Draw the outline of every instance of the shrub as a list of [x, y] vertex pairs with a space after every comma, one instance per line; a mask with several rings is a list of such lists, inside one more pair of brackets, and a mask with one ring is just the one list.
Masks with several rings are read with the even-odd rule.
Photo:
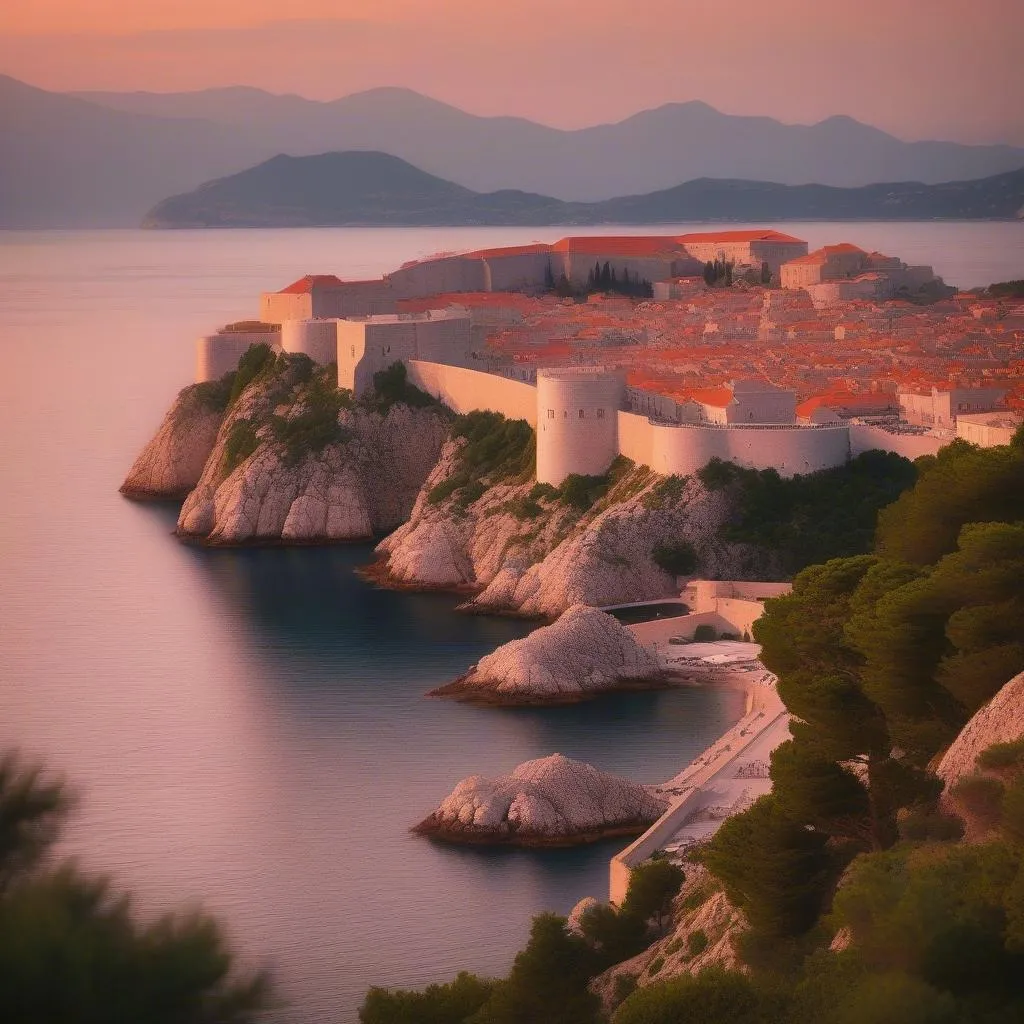
[[662, 956], [657, 956], [650, 962], [648, 969], [648, 973], [653, 976], [661, 970], [665, 962], [665, 958]]
[[1024, 843], [1024, 779], [1018, 778], [1008, 785], [1002, 797], [1001, 806], [1001, 813], [1002, 829], [1007, 838], [1016, 843]]
[[1001, 819], [1001, 805], [1005, 786], [997, 779], [978, 775], [963, 777], [952, 787], [950, 794], [975, 826], [983, 830], [991, 829], [997, 826]]
[[559, 498], [559, 489], [548, 483], [538, 482], [531, 489], [528, 496], [530, 500], [535, 501], [546, 500], [553, 500]]
[[683, 947], [684, 943], [681, 938], [676, 938], [671, 941], [665, 946], [664, 950], [665, 956], [670, 956], [680, 951]]
[[658, 927], [662, 927], [664, 920], [671, 911], [672, 903], [685, 880], [684, 872], [680, 867], [665, 859], [652, 859], [636, 867], [631, 873], [626, 895], [620, 913], [634, 915], [642, 921], [654, 919]]
[[235, 378], [235, 372], [233, 371], [216, 380], [198, 383], [192, 386], [192, 393], [197, 403], [210, 411], [222, 413], [227, 410]]
[[367, 397], [366, 404], [382, 414], [396, 404], [403, 404], [412, 408], [422, 408], [442, 405], [438, 400], [409, 382], [405, 363], [396, 362], [387, 368], [376, 372], [373, 377], [373, 393]]
[[1024, 736], [1016, 740], [1005, 743], [997, 743], [985, 749], [977, 758], [977, 764], [980, 768], [1002, 774], [1015, 774], [1024, 769]]
[[608, 489], [608, 482], [606, 476], [591, 476], [579, 474], [570, 474], [563, 481], [559, 489], [559, 499], [561, 503], [585, 512], [606, 494]]
[[907, 813], [898, 821], [899, 837], [907, 842], [941, 842], [956, 841], [962, 838], [964, 830], [962, 821], [954, 815], [945, 814], [929, 809], [917, 809]]
[[257, 379], [269, 374], [277, 364], [277, 357], [269, 345], [264, 343], [260, 343], [249, 347], [240, 358], [237, 370], [234, 375], [227, 404], [228, 409], [234, 405], [243, 392]]
[[271, 416], [271, 425], [275, 439], [285, 446], [285, 465], [295, 465], [308, 454], [318, 452], [329, 444], [343, 442], [352, 435], [337, 422], [344, 398], [343, 394], [321, 379], [311, 383], [301, 396], [302, 408], [298, 414], [290, 417]]
[[613, 1000], [616, 1005], [622, 1002], [632, 994], [637, 988], [637, 976], [630, 973], [616, 975], [613, 988]]
[[659, 509], [678, 503], [682, 498], [688, 478], [687, 476], [671, 475], [659, 480], [644, 497], [642, 502], [645, 508], [650, 510]]
[[509, 502], [505, 507], [507, 512], [520, 520], [527, 520], [535, 518], [541, 515], [543, 511], [537, 501], [527, 497], [520, 497]]
[[721, 489], [732, 483], [736, 476], [737, 468], [733, 464], [714, 457], [707, 464], [697, 471], [697, 476], [706, 488], [713, 491]]
[[697, 555], [693, 546], [690, 542], [683, 540], [674, 542], [659, 542], [653, 549], [651, 555], [653, 561], [662, 569], [674, 576], [688, 575], [694, 572], [697, 566]]
[[488, 979], [482, 979], [467, 972], [460, 972], [451, 983], [429, 985], [424, 991], [394, 990], [377, 987], [370, 988], [359, 1012], [359, 1021], [363, 1024], [460, 1024], [479, 1010], [491, 995], [495, 983]]
[[709, 942], [707, 935], [704, 931], [698, 929], [690, 934], [687, 941], [688, 951], [691, 957], [698, 955], [707, 949]]
[[709, 624], [700, 624], [695, 629], [693, 637], [694, 642], [714, 642], [717, 638], [717, 633], [714, 627]]
[[254, 453], [261, 443], [254, 422], [248, 419], [239, 418], [232, 425], [225, 440], [223, 469], [224, 477], [228, 476]]

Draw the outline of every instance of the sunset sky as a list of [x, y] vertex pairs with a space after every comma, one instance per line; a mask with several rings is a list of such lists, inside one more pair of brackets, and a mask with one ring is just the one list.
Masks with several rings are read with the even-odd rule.
[[648, 0], [640, 5], [614, 0], [309, 0], [293, 7], [278, 0], [6, 0], [0, 7], [0, 71], [44, 88], [173, 91], [243, 84], [325, 100], [381, 85], [407, 86], [479, 114], [515, 114], [566, 128], [613, 120], [665, 102], [701, 99], [728, 113], [763, 114], [792, 122], [811, 122], [842, 112], [908, 139], [932, 138], [1024, 144], [1024, 58], [1024, 0], [783, 0]]

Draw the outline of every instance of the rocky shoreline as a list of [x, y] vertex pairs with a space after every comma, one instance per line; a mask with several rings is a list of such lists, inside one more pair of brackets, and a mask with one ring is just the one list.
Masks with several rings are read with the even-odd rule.
[[666, 676], [657, 659], [638, 643], [630, 630], [611, 615], [585, 605], [573, 605], [554, 622], [498, 648], [453, 682], [432, 690], [428, 695], [499, 706], [550, 705], [575, 703], [614, 690], [664, 688], [667, 684]]
[[478, 775], [462, 780], [442, 803], [411, 831], [436, 839], [471, 845], [510, 845], [534, 847], [561, 847], [596, 841], [605, 838], [640, 834], [662, 814], [668, 802], [647, 787], [602, 772], [591, 765], [557, 754], [522, 763], [509, 773], [490, 780]]

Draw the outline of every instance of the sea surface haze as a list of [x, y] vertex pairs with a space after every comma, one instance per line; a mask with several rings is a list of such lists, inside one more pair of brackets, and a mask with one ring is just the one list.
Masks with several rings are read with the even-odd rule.
[[[466, 774], [504, 772], [524, 760], [558, 751], [641, 781], [665, 780], [741, 714], [741, 695], [695, 689], [618, 696], [567, 709], [498, 710], [424, 699], [423, 692], [458, 675], [482, 655], [532, 627], [517, 621], [459, 615], [452, 596], [375, 591], [352, 572], [373, 557], [369, 546], [217, 551], [181, 545], [172, 535], [175, 507], [126, 502], [116, 489], [178, 390], [193, 378], [194, 338], [227, 321], [257, 316], [259, 291], [280, 287], [306, 272], [372, 277], [427, 252], [555, 238], [569, 229], [515, 229], [0, 233], [0, 495], [0, 747], [15, 746], [65, 774], [82, 799], [60, 850], [137, 893], [140, 913], [199, 904], [220, 916], [245, 963], [271, 967], [283, 1005], [270, 1016], [274, 1024], [352, 1021], [369, 984], [417, 986], [467, 970], [504, 973], [539, 910], [567, 911], [582, 895], [606, 895], [608, 859], [621, 842], [568, 851], [520, 852], [454, 849], [413, 836], [408, 831]], [[846, 239], [926, 263], [963, 287], [1024, 274], [1024, 232], [1019, 225], [817, 225], [785, 227], [815, 244]]]

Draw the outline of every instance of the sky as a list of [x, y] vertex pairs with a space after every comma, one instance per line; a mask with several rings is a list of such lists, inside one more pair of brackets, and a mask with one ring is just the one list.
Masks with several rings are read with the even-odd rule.
[[1024, 0], [643, 0], [375, 0], [305, 0], [295, 7], [278, 0], [4, 0], [0, 5], [0, 72], [50, 90], [179, 91], [240, 84], [325, 100], [378, 86], [405, 86], [481, 115], [511, 114], [566, 128], [613, 121], [667, 102], [700, 99], [727, 113], [766, 115], [791, 123], [811, 123], [835, 114], [849, 115], [905, 138], [1024, 144]]

